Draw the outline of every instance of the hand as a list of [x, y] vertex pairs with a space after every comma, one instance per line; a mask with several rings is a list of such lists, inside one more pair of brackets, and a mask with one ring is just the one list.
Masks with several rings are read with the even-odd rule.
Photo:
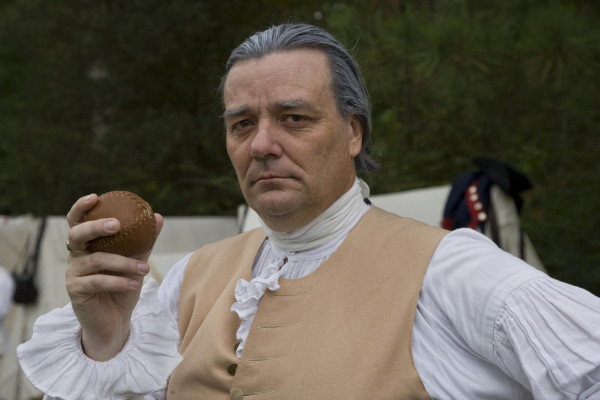
[[[66, 286], [73, 308], [82, 328], [82, 345], [87, 356], [98, 361], [109, 360], [121, 350], [129, 335], [131, 315], [139, 297], [144, 277], [149, 271], [148, 259], [150, 252], [136, 259], [102, 252], [90, 253], [85, 251], [88, 242], [98, 237], [116, 234], [121, 228], [118, 220], [109, 218], [83, 222], [85, 215], [98, 201], [98, 195], [91, 194], [76, 201], [67, 215], [69, 226], [68, 240], [71, 248], [82, 251], [70, 252], [66, 275]], [[155, 214], [158, 233], [162, 227], [164, 218], [159, 214]]]

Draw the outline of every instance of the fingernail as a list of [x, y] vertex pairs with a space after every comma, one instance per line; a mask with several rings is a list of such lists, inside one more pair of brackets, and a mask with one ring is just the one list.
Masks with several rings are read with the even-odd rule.
[[84, 197], [84, 201], [85, 203], [89, 203], [92, 199], [93, 196], [92, 195], [88, 195]]
[[135, 289], [139, 288], [140, 284], [137, 280], [130, 280], [130, 282], [129, 282], [131, 287]]
[[150, 269], [148, 265], [149, 264], [142, 263], [138, 263], [140, 264], [137, 264], [138, 271], [144, 274], [148, 273]]
[[104, 227], [108, 232], [116, 230], [117, 225], [116, 222], [117, 221], [112, 220], [110, 221], [109, 221], [104, 224]]

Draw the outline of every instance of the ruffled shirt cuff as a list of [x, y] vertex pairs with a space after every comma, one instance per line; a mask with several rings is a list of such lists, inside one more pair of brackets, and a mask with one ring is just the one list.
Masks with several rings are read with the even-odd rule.
[[143, 287], [140, 299], [132, 315], [130, 336], [123, 349], [113, 359], [103, 362], [92, 360], [84, 354], [81, 344], [81, 329], [70, 304], [42, 316], [34, 323], [32, 340], [18, 346], [17, 351], [19, 361], [24, 372], [33, 385], [49, 396], [67, 400], [121, 399], [158, 391], [165, 388], [170, 374], [182, 359], [178, 351], [179, 334], [167, 317], [165, 310], [156, 297], [157, 283], [151, 280]]

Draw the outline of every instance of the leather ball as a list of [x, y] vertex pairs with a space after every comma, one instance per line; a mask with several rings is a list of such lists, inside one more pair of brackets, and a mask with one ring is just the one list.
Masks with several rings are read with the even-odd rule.
[[88, 243], [88, 250], [92, 252], [104, 252], [117, 254], [128, 257], [140, 256], [148, 252], [153, 246], [157, 236], [157, 228], [154, 213], [150, 205], [138, 195], [127, 191], [112, 191], [100, 195], [97, 204], [87, 212], [85, 220], [89, 221], [104, 218], [115, 218], [120, 221], [121, 227], [120, 231], [116, 234], [95, 239]]

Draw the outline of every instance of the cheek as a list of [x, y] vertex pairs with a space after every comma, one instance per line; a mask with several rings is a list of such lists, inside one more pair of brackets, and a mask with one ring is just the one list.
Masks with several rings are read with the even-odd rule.
[[244, 159], [248, 156], [246, 156], [242, 146], [238, 143], [232, 141], [228, 139], [226, 143], [226, 149], [231, 162], [235, 170], [238, 177], [244, 174], [242, 173], [247, 167], [248, 162]]

